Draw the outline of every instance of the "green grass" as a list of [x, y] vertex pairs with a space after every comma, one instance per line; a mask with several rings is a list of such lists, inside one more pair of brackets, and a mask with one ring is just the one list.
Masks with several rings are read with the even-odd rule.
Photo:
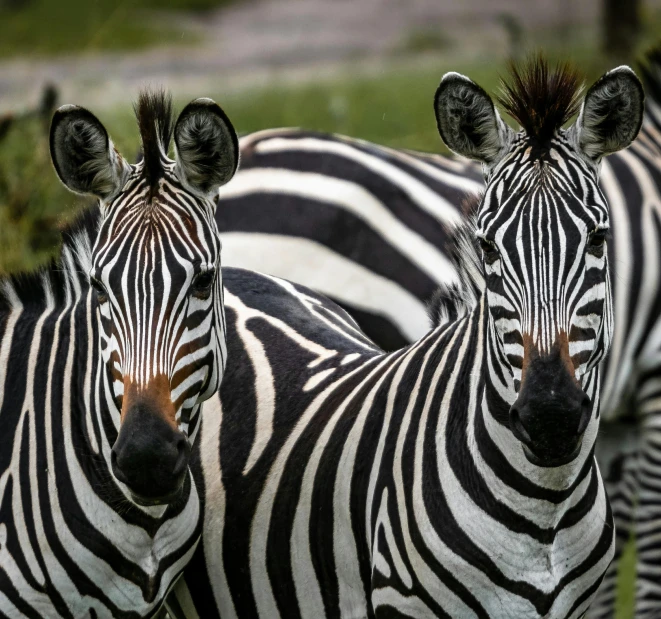
[[196, 40], [190, 33], [182, 39], [181, 30], [165, 24], [163, 20], [154, 20], [153, 11], [194, 10], [200, 11], [228, 4], [230, 0], [27, 0], [22, 8], [14, 9], [6, 8], [11, 2], [0, 0], [0, 56], [31, 55], [49, 55], [73, 52], [87, 52], [103, 50], [138, 49], [160, 44], [190, 43]]
[[634, 615], [634, 595], [635, 573], [635, 566], [636, 554], [634, 541], [632, 539], [625, 548], [618, 569], [618, 580], [617, 599], [615, 619], [633, 619]]

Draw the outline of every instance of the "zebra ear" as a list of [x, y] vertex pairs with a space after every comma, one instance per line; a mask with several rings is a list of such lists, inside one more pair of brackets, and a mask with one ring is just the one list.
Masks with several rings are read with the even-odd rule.
[[629, 67], [621, 66], [606, 73], [590, 87], [586, 95], [574, 129], [579, 149], [591, 160], [597, 162], [604, 156], [627, 147], [636, 137], [641, 127], [644, 108], [644, 91], [639, 79]]
[[116, 150], [101, 122], [88, 110], [72, 105], [66, 105], [59, 108], [53, 116], [50, 131], [50, 148], [51, 156], [57, 175], [66, 187], [76, 193], [93, 195], [103, 200], [107, 200], [121, 190], [130, 172], [130, 166]]
[[470, 79], [457, 73], [447, 73], [443, 77], [436, 92], [434, 104], [438, 130], [445, 144], [454, 152], [469, 158], [480, 161], [489, 166], [495, 165], [503, 155], [510, 143], [512, 131], [502, 120], [488, 94]]
[[207, 98], [199, 98], [188, 104], [181, 113], [176, 123], [174, 131], [178, 176], [190, 187], [204, 194], [209, 194], [230, 180], [235, 174], [239, 160], [238, 138], [232, 125], [225, 113], [215, 102]]

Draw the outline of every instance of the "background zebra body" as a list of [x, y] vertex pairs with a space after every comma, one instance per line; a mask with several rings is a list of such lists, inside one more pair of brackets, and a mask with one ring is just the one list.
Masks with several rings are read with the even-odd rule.
[[446, 252], [447, 228], [461, 222], [460, 203], [465, 196], [483, 189], [482, 171], [475, 165], [433, 155], [396, 151], [351, 138], [304, 131], [285, 129], [259, 132], [240, 139], [242, 165], [232, 184], [221, 189], [216, 217], [223, 234], [224, 254], [227, 264], [273, 274], [295, 281], [324, 293], [350, 311], [368, 336], [385, 348], [393, 350], [419, 339], [430, 327], [425, 305], [439, 285], [458, 282], [456, 272]]
[[[554, 468], [548, 476], [535, 477], [519, 448], [503, 473], [500, 449], [507, 449], [513, 436], [476, 403], [485, 401], [488, 386], [485, 305], [457, 323], [435, 329], [412, 347], [384, 355], [362, 336], [346, 313], [308, 289], [274, 278], [234, 269], [224, 269], [230, 364], [219, 397], [204, 408], [199, 446], [206, 513], [202, 544], [171, 599], [172, 612], [189, 618], [367, 616], [460, 617], [581, 617], [611, 558], [612, 533], [610, 512], [596, 464], [589, 454], [597, 423], [592, 423], [573, 476]], [[596, 383], [591, 392], [597, 402]]]
[[[460, 215], [463, 194], [483, 189], [479, 166], [433, 155], [397, 151], [345, 137], [284, 129], [258, 133], [242, 139], [242, 169], [235, 184], [221, 190], [216, 218], [227, 232], [227, 260], [230, 265], [247, 266], [309, 285], [336, 300], [355, 317], [361, 327], [380, 345], [390, 350], [413, 340], [430, 328], [423, 310], [439, 285], [457, 281], [446, 230]], [[606, 422], [598, 451], [618, 527], [619, 550], [629, 538], [632, 524], [638, 522], [639, 578], [637, 617], [661, 609], [661, 583], [656, 574], [661, 563], [656, 540], [661, 529], [661, 492], [657, 491], [661, 454], [656, 446], [661, 408], [658, 389], [661, 379], [661, 255], [661, 50], [650, 54], [643, 74], [647, 97], [640, 135], [626, 151], [615, 153], [601, 162], [600, 185], [610, 205], [612, 241], [608, 244], [614, 294], [614, 340], [604, 368], [601, 414]], [[595, 605], [595, 616], [610, 616], [614, 599], [616, 570], [615, 563], [602, 590], [604, 598]], [[269, 234], [286, 255], [296, 256], [286, 263], [252, 249]], [[346, 179], [341, 200], [329, 195], [328, 186], [338, 178]], [[385, 234], [383, 212], [397, 221]], [[355, 206], [362, 201], [379, 205], [371, 209]], [[415, 253], [421, 238], [425, 243], [425, 252]], [[303, 191], [299, 186], [299, 179], [305, 178]]]

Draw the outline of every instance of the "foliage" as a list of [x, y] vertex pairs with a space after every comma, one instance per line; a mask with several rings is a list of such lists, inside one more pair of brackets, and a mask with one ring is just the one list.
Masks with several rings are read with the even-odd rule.
[[[156, 44], [182, 43], [181, 30], [168, 25], [168, 20], [154, 20], [149, 10], [156, 9], [160, 12], [172, 10], [206, 10], [227, 4], [233, 0], [57, 0], [24, 0], [9, 2], [0, 0], [0, 56], [12, 56], [18, 54], [41, 55], [71, 52], [87, 52], [101, 50], [132, 49], [144, 48]], [[188, 35], [182, 42], [189, 43], [194, 39]]]
[[48, 125], [41, 119], [18, 120], [10, 126], [0, 143], [0, 272], [28, 269], [48, 260], [57, 248], [59, 237], [58, 225], [62, 220], [62, 214], [76, 209], [81, 205], [81, 201], [63, 188], [57, 180], [51, 165], [47, 136]]

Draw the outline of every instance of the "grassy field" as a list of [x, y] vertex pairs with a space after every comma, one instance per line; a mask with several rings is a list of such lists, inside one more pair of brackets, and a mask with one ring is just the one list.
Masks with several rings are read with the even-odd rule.
[[181, 30], [167, 26], [168, 20], [153, 19], [155, 9], [161, 15], [176, 11], [205, 11], [237, 0], [58, 0], [0, 0], [0, 57], [21, 54], [31, 56], [72, 52], [81, 53], [102, 50], [137, 49], [152, 46], [156, 44], [191, 43], [191, 36], [182, 41]]

